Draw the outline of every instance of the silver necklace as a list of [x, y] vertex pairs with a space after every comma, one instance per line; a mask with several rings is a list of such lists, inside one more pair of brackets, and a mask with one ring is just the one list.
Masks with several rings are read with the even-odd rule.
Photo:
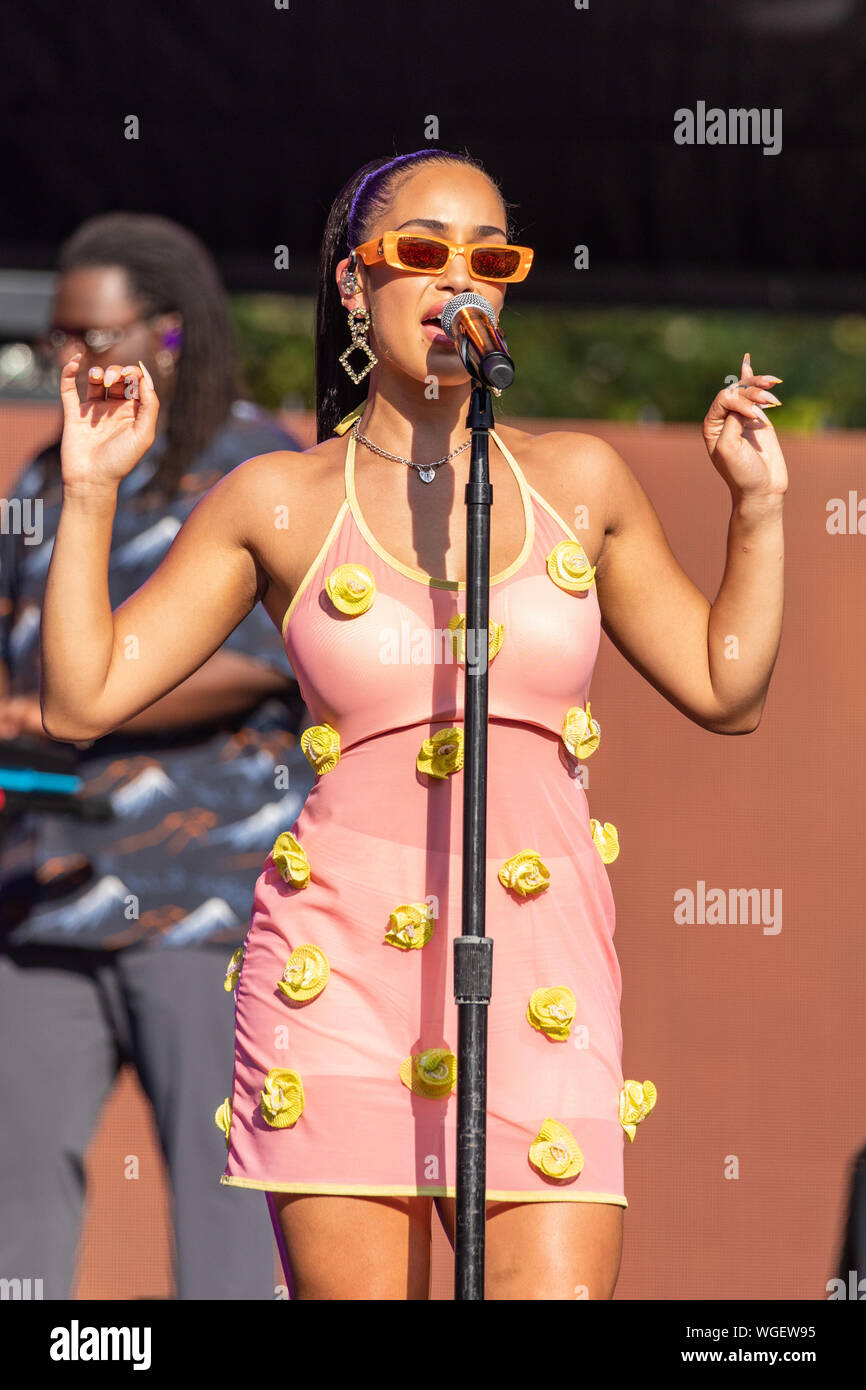
[[435, 477], [435, 470], [444, 463], [449, 461], [466, 449], [471, 443], [471, 438], [446, 456], [428, 465], [420, 465], [409, 459], [398, 456], [383, 449], [376, 445], [360, 432], [359, 425], [359, 416], [353, 427], [353, 433], [357, 440], [365, 444], [368, 448], [382, 456], [405, 464], [416, 469], [423, 482], [430, 483]]

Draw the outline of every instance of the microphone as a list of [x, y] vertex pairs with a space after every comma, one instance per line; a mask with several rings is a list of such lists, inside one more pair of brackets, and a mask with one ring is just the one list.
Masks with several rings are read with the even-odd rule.
[[494, 309], [487, 299], [475, 292], [463, 292], [449, 300], [440, 316], [442, 329], [457, 345], [463, 363], [470, 375], [482, 384], [498, 393], [512, 384], [515, 370], [514, 363], [508, 354], [505, 340], [496, 326]]

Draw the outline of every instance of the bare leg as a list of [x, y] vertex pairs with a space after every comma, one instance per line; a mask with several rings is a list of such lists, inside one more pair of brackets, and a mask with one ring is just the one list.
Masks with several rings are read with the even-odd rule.
[[273, 1200], [290, 1261], [294, 1285], [293, 1297], [302, 1300], [425, 1300], [429, 1297], [431, 1197], [375, 1197], [285, 1193], [273, 1192]]
[[[547, 1202], [487, 1202], [485, 1269], [485, 1300], [539, 1300], [610, 1299], [613, 1295], [621, 1262], [624, 1207], [609, 1203]], [[452, 1197], [434, 1199], [449, 1241], [454, 1245], [455, 1201]]]

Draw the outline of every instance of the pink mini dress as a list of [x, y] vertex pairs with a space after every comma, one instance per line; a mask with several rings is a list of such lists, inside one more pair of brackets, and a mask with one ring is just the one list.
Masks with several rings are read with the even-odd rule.
[[[225, 987], [235, 993], [235, 1059], [232, 1091], [215, 1116], [229, 1151], [220, 1183], [270, 1192], [363, 1195], [456, 1195], [457, 1011], [453, 989], [453, 938], [461, 933], [464, 685], [467, 665], [484, 661], [465, 634], [465, 583], [432, 578], [401, 563], [381, 547], [360, 511], [354, 485], [355, 437], [350, 433], [345, 463], [345, 498], [282, 623], [287, 654], [313, 721], [301, 743], [318, 776], [295, 823], [279, 836], [257, 880], [249, 931], [228, 967]], [[575, 534], [529, 483], [495, 431], [490, 431], [518, 481], [526, 518], [524, 547], [509, 568], [491, 578], [489, 614], [486, 934], [493, 939], [492, 997], [488, 1012], [487, 1200], [605, 1202], [625, 1207], [623, 1142], [656, 1101], [653, 1083], [624, 1082], [621, 1068], [620, 971], [614, 947], [614, 902], [605, 865], [619, 853], [616, 828], [590, 817], [581, 771], [601, 739], [587, 699], [602, 629], [593, 570]]]

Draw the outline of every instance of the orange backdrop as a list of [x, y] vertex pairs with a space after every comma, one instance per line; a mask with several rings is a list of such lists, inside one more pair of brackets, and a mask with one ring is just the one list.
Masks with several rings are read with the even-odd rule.
[[[702, 731], [670, 706], [603, 637], [590, 699], [605, 739], [587, 766], [590, 813], [617, 826], [622, 852], [608, 870], [617, 906], [616, 946], [623, 971], [624, 1076], [658, 1086], [658, 1104], [626, 1151], [625, 1249], [616, 1297], [627, 1299], [821, 1299], [836, 1269], [852, 1158], [865, 1139], [862, 928], [857, 892], [864, 619], [859, 587], [866, 537], [827, 533], [828, 501], [847, 498], [866, 471], [866, 433], [789, 436], [778, 419], [790, 475], [786, 522], [786, 603], [782, 644], [762, 723], [752, 735], [725, 738]], [[150, 1113], [133, 1074], [122, 1072], [87, 1156], [90, 1190], [79, 1264], [78, 1298], [171, 1297], [170, 1211]], [[599, 435], [620, 451], [648, 492], [681, 566], [711, 601], [717, 594], [724, 567], [729, 495], [706, 455], [698, 426], [629, 426], [600, 421], [519, 421], [502, 419], [533, 431], [572, 427]], [[8, 493], [23, 462], [53, 434], [59, 415], [52, 409], [9, 405], [0, 410], [0, 486]], [[675, 893], [761, 889], [768, 913], [731, 924], [676, 923]], [[451, 1297], [451, 1252], [434, 1216], [433, 1297]], [[309, 416], [293, 415], [286, 420], [307, 446], [315, 441]], [[123, 1179], [123, 1157], [131, 1152], [141, 1155], [141, 1181]]]

